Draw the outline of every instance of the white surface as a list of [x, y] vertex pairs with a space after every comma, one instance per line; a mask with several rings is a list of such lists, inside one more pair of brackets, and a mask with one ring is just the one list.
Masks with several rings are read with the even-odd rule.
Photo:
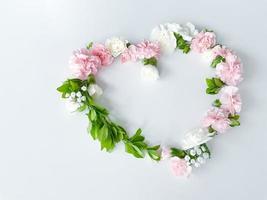
[[[31, 200], [112, 199], [145, 200], [149, 199], [160, 200], [181, 200], [202, 199], [211, 200], [240, 199], [244, 200], [257, 199], [267, 199], [265, 190], [267, 178], [266, 142], [267, 138], [266, 129], [267, 94], [266, 67], [266, 1], [227, 0], [215, 3], [215, 1], [146, 1], [142, 0], [128, 1], [122, 0], [118, 1], [102, 0], [93, 1], [41, 0], [29, 0], [19, 1], [10, 0], [1, 2], [0, 11], [0, 52], [1, 58], [0, 75], [1, 120], [0, 129], [0, 200]], [[242, 59], [245, 67], [245, 80], [241, 85], [241, 91], [244, 103], [241, 119], [242, 126], [217, 137], [209, 143], [214, 157], [202, 168], [195, 170], [193, 176], [187, 180], [181, 180], [172, 176], [167, 163], [155, 164], [148, 159], [138, 160], [124, 153], [123, 147], [119, 146], [112, 154], [101, 152], [98, 145], [86, 133], [87, 120], [83, 114], [69, 115], [65, 110], [64, 105], [55, 89], [67, 76], [68, 70], [67, 65], [68, 59], [73, 49], [81, 47], [90, 41], [102, 41], [111, 36], [122, 36], [131, 41], [135, 42], [148, 37], [151, 30], [155, 25], [168, 21], [182, 23], [190, 21], [202, 28], [206, 27], [215, 31], [220, 42], [236, 50]], [[145, 83], [140, 80], [138, 64], [114, 65], [101, 72], [99, 83], [105, 90], [103, 102], [117, 119], [131, 131], [139, 127], [144, 128], [144, 134], [153, 144], [160, 141], [177, 145], [185, 131], [198, 125], [201, 117], [210, 104], [213, 98], [204, 94], [204, 79], [210, 72], [206, 64], [196, 55], [186, 56], [176, 53], [172, 56], [162, 58], [160, 62], [161, 80], [155, 83]]]

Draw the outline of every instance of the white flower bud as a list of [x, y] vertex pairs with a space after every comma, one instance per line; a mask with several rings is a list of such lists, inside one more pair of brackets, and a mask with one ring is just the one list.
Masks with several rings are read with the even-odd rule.
[[86, 91], [87, 89], [87, 87], [86, 86], [82, 86], [81, 89], [82, 91]]
[[195, 156], [196, 155], [196, 151], [193, 149], [191, 150], [190, 151], [190, 155]]
[[95, 97], [100, 96], [103, 94], [103, 90], [96, 84], [90, 84], [88, 88], [88, 92], [90, 96], [97, 96]]
[[77, 97], [81, 97], [82, 95], [80, 91], [79, 90], [76, 94]]
[[76, 94], [75, 92], [71, 92], [71, 97], [74, 98], [75, 98]]
[[146, 80], [150, 80], [154, 81], [158, 79], [159, 79], [159, 74], [158, 70], [155, 66], [151, 65], [144, 65], [146, 66], [142, 66], [141, 71], [141, 75], [142, 79]]
[[86, 99], [85, 95], [84, 97], [83, 95], [81, 98], [82, 101], [85, 101]]

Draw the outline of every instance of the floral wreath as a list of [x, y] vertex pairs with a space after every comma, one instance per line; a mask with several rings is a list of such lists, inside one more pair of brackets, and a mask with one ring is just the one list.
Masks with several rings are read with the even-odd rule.
[[[99, 141], [101, 146], [101, 150], [105, 149], [107, 152], [111, 152], [119, 142], [123, 142], [125, 146], [125, 151], [137, 158], [144, 158], [146, 153], [154, 161], [170, 160], [171, 169], [176, 176], [183, 176], [188, 177], [191, 173], [193, 167], [198, 167], [206, 162], [210, 158], [211, 153], [206, 143], [218, 134], [226, 132], [228, 128], [240, 125], [238, 113], [241, 111], [241, 99], [239, 94], [237, 85], [242, 81], [242, 65], [238, 56], [231, 49], [216, 43], [216, 36], [214, 32], [206, 29], [199, 32], [192, 23], [181, 25], [174, 23], [167, 23], [153, 28], [151, 35], [150, 40], [145, 40], [140, 43], [134, 44], [120, 38], [114, 37], [106, 40], [105, 44], [95, 43], [90, 43], [84, 48], [74, 51], [70, 59], [70, 68], [73, 74], [74, 78], [68, 79], [57, 89], [66, 101], [67, 108], [72, 112], [77, 111], [81, 112], [86, 110], [89, 121], [88, 133], [90, 133], [93, 139]], [[150, 145], [142, 134], [142, 130], [138, 129], [131, 137], [124, 128], [110, 119], [108, 110], [96, 103], [95, 99], [103, 93], [102, 89], [96, 84], [95, 75], [103, 68], [112, 64], [115, 58], [119, 57], [122, 63], [133, 61], [133, 62], [142, 61], [141, 76], [147, 80], [153, 81], [159, 79], [159, 73], [157, 67], [157, 61], [161, 54], [168, 54], [173, 53], [176, 49], [181, 51], [186, 54], [192, 51], [199, 53], [208, 61], [211, 67], [215, 69], [215, 76], [206, 79], [207, 88], [205, 93], [219, 96], [213, 101], [212, 106], [203, 117], [201, 126], [187, 132], [183, 140], [183, 144], [180, 148], [156, 145]]]

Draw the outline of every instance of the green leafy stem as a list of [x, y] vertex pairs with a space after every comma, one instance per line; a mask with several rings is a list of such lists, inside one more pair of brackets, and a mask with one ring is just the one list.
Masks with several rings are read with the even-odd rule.
[[98, 140], [101, 146], [101, 150], [105, 150], [111, 152], [115, 147], [118, 142], [123, 142], [125, 146], [125, 151], [130, 154], [131, 154], [137, 158], [144, 158], [146, 153], [148, 154], [151, 159], [158, 161], [160, 160], [160, 145], [150, 146], [145, 142], [145, 138], [142, 134], [142, 130], [138, 129], [134, 135], [130, 137], [124, 128], [117, 124], [112, 121], [109, 117], [109, 113], [107, 109], [95, 103], [93, 97], [89, 95], [88, 91], [81, 91], [80, 88], [84, 87], [88, 88], [90, 84], [94, 84], [95, 80], [94, 76], [90, 75], [87, 80], [73, 79], [68, 79], [59, 87], [57, 89], [61, 94], [63, 98], [68, 98], [69, 94], [80, 91], [86, 98], [84, 105], [79, 108], [78, 111], [83, 111], [87, 109], [90, 111], [87, 114], [88, 118], [90, 122], [88, 127], [88, 131], [94, 140]]

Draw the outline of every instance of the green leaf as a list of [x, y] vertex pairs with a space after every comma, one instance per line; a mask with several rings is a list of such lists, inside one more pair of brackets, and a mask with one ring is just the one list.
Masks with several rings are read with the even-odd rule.
[[183, 53], [187, 54], [190, 50], [190, 46], [188, 45], [186, 45], [183, 50]]
[[183, 53], [188, 53], [190, 50], [190, 44], [186, 41], [184, 40], [182, 36], [178, 33], [174, 32], [174, 35], [176, 39], [176, 48], [177, 48], [183, 51]]
[[96, 123], [92, 123], [92, 125], [87, 128], [88, 133], [90, 133], [93, 139], [96, 140], [98, 135], [99, 127], [100, 126]]
[[229, 119], [233, 119], [237, 120], [241, 117], [237, 114], [233, 115], [231, 115], [230, 114]]
[[107, 139], [109, 130], [107, 125], [105, 123], [100, 129], [98, 133], [98, 139], [99, 141], [106, 140]]
[[147, 151], [150, 158], [154, 160], [159, 161], [161, 158], [160, 153], [156, 150], [150, 150], [148, 149]]
[[210, 125], [208, 128], [208, 132], [211, 133], [215, 133], [216, 132]]
[[160, 145], [156, 145], [156, 146], [149, 147], [146, 149], [151, 150], [158, 150], [160, 147]]
[[213, 106], [218, 107], [222, 106], [221, 105], [221, 103], [219, 99], [217, 99], [213, 102]]
[[150, 65], [157, 66], [157, 59], [154, 57], [150, 57], [152, 58], [147, 58], [143, 59], [143, 64], [146, 65]]
[[84, 112], [82, 111], [86, 110], [87, 106], [88, 105], [84, 104], [78, 108], [77, 111], [80, 112]]
[[212, 79], [206, 78], [206, 83], [209, 89], [210, 88], [215, 88], [216, 87], [216, 83], [215, 85], [213, 78]]
[[97, 114], [95, 110], [93, 109], [92, 108], [89, 112], [88, 118], [89, 116], [90, 121], [95, 121], [97, 118]]
[[220, 91], [221, 87], [225, 84], [218, 78], [207, 78], [206, 81], [207, 86], [208, 86], [206, 90], [206, 93], [209, 94], [216, 94]]
[[184, 158], [186, 154], [187, 153], [183, 150], [175, 148], [171, 148], [171, 155], [174, 156], [181, 158]]
[[138, 158], [144, 158], [144, 154], [142, 150], [143, 149], [141, 149], [137, 146], [130, 142], [126, 142], [125, 145], [125, 151], [128, 153], [133, 155]]
[[231, 127], [240, 126], [240, 122], [239, 121], [235, 119], [231, 119], [230, 121], [231, 121], [230, 125]]
[[218, 64], [222, 62], [225, 62], [225, 58], [223, 58], [223, 57], [219, 55], [220, 56], [218, 56], [212, 61], [211, 66], [211, 67], [215, 68], [217, 65]]
[[88, 85], [93, 84], [96, 82], [95, 79], [94, 75], [90, 74], [87, 79], [87, 81]]
[[65, 84], [62, 84], [59, 88], [58, 86], [57, 91], [62, 92], [60, 93], [65, 93], [69, 92], [69, 85], [64, 83]]
[[213, 78], [214, 82], [217, 87], [221, 87], [225, 84], [218, 78]]

